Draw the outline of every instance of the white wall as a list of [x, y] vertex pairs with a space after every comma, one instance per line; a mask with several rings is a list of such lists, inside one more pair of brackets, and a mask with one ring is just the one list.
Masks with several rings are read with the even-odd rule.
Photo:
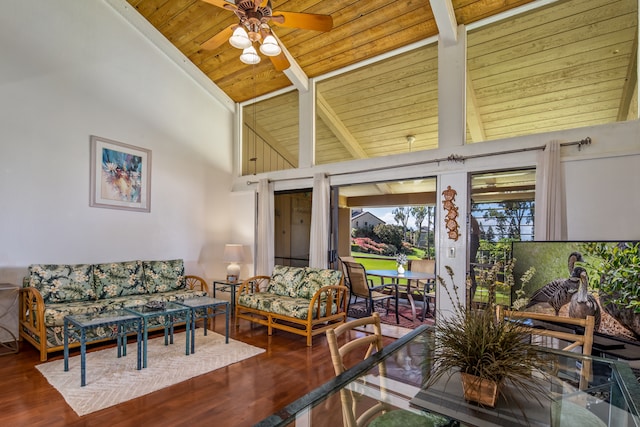
[[[30, 263], [84, 263], [139, 259], [184, 258], [188, 272], [210, 278], [224, 275], [225, 265], [219, 261], [224, 244], [234, 239], [230, 227], [233, 217], [228, 208], [230, 203], [233, 127], [233, 114], [155, 47], [106, 3], [101, 0], [5, 0], [0, 18], [0, 216], [0, 282], [19, 283]], [[89, 138], [92, 134], [152, 150], [151, 212], [147, 213], [89, 207]]]

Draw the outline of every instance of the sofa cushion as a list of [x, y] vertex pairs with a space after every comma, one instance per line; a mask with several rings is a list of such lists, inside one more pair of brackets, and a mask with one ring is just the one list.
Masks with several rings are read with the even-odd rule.
[[158, 261], [143, 261], [144, 279], [147, 289], [149, 293], [164, 292], [173, 290], [184, 289], [186, 285], [184, 274], [184, 263], [182, 259]]
[[45, 305], [44, 318], [45, 326], [50, 327], [62, 327], [64, 323], [64, 317], [68, 315], [91, 314], [96, 314], [111, 310], [123, 308], [124, 302], [117, 299], [130, 300], [134, 300], [130, 303], [135, 304], [145, 304], [145, 299], [139, 299], [133, 296], [115, 298], [91, 301], [50, 304]]
[[342, 272], [334, 270], [307, 267], [305, 270], [305, 274], [297, 289], [297, 297], [308, 299], [310, 300], [319, 289], [325, 286], [335, 285], [339, 285], [342, 274]]
[[127, 262], [121, 262], [98, 264], [94, 265], [94, 273], [96, 293], [99, 299], [111, 298], [121, 296], [142, 295], [148, 292], [143, 281], [143, 271], [141, 261], [131, 261]]
[[89, 264], [65, 265], [52, 265], [34, 264], [29, 267], [29, 286], [37, 288], [44, 300], [45, 304], [65, 302], [94, 300], [96, 297], [93, 284], [93, 266]]
[[303, 267], [295, 267], [276, 265], [271, 276], [267, 290], [267, 292], [282, 296], [296, 297], [298, 293], [298, 288], [302, 282], [306, 274], [306, 269]]
[[268, 312], [273, 302], [282, 297], [282, 296], [269, 292], [258, 292], [254, 293], [244, 294], [240, 294], [236, 304], [243, 306], [255, 309], [264, 310]]
[[[301, 298], [297, 298], [282, 296], [267, 292], [261, 292], [247, 295], [241, 295], [238, 301], [238, 305], [285, 316], [294, 317], [299, 319], [306, 320], [309, 313], [309, 299]], [[322, 304], [320, 308], [320, 316], [326, 316], [326, 305]], [[337, 305], [334, 303], [331, 310], [334, 315], [337, 311]], [[313, 306], [313, 315], [316, 315], [317, 306]]]

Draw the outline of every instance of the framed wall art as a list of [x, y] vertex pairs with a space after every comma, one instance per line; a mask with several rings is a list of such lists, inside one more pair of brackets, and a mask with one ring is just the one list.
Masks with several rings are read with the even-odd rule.
[[151, 178], [151, 151], [146, 149], [95, 136], [90, 136], [90, 207], [96, 207], [150, 212]]

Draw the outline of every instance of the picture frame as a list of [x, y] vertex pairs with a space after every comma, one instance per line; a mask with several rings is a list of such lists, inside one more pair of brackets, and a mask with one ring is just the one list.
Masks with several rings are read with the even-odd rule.
[[236, 275], [227, 275], [227, 279], [226, 277], [227, 282], [232, 283], [236, 283], [238, 280], [238, 276]]
[[92, 135], [90, 139], [90, 207], [117, 209], [145, 212], [150, 212], [151, 186], [151, 150]]

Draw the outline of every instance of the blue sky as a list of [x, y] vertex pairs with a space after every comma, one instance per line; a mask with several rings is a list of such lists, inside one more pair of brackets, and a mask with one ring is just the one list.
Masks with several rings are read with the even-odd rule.
[[[363, 208], [363, 210], [371, 213], [385, 222], [390, 225], [400, 225], [394, 220], [394, 216], [392, 212], [395, 207], [389, 208]], [[415, 222], [413, 217], [411, 217], [408, 223], [408, 227], [414, 229], [416, 228]]]

